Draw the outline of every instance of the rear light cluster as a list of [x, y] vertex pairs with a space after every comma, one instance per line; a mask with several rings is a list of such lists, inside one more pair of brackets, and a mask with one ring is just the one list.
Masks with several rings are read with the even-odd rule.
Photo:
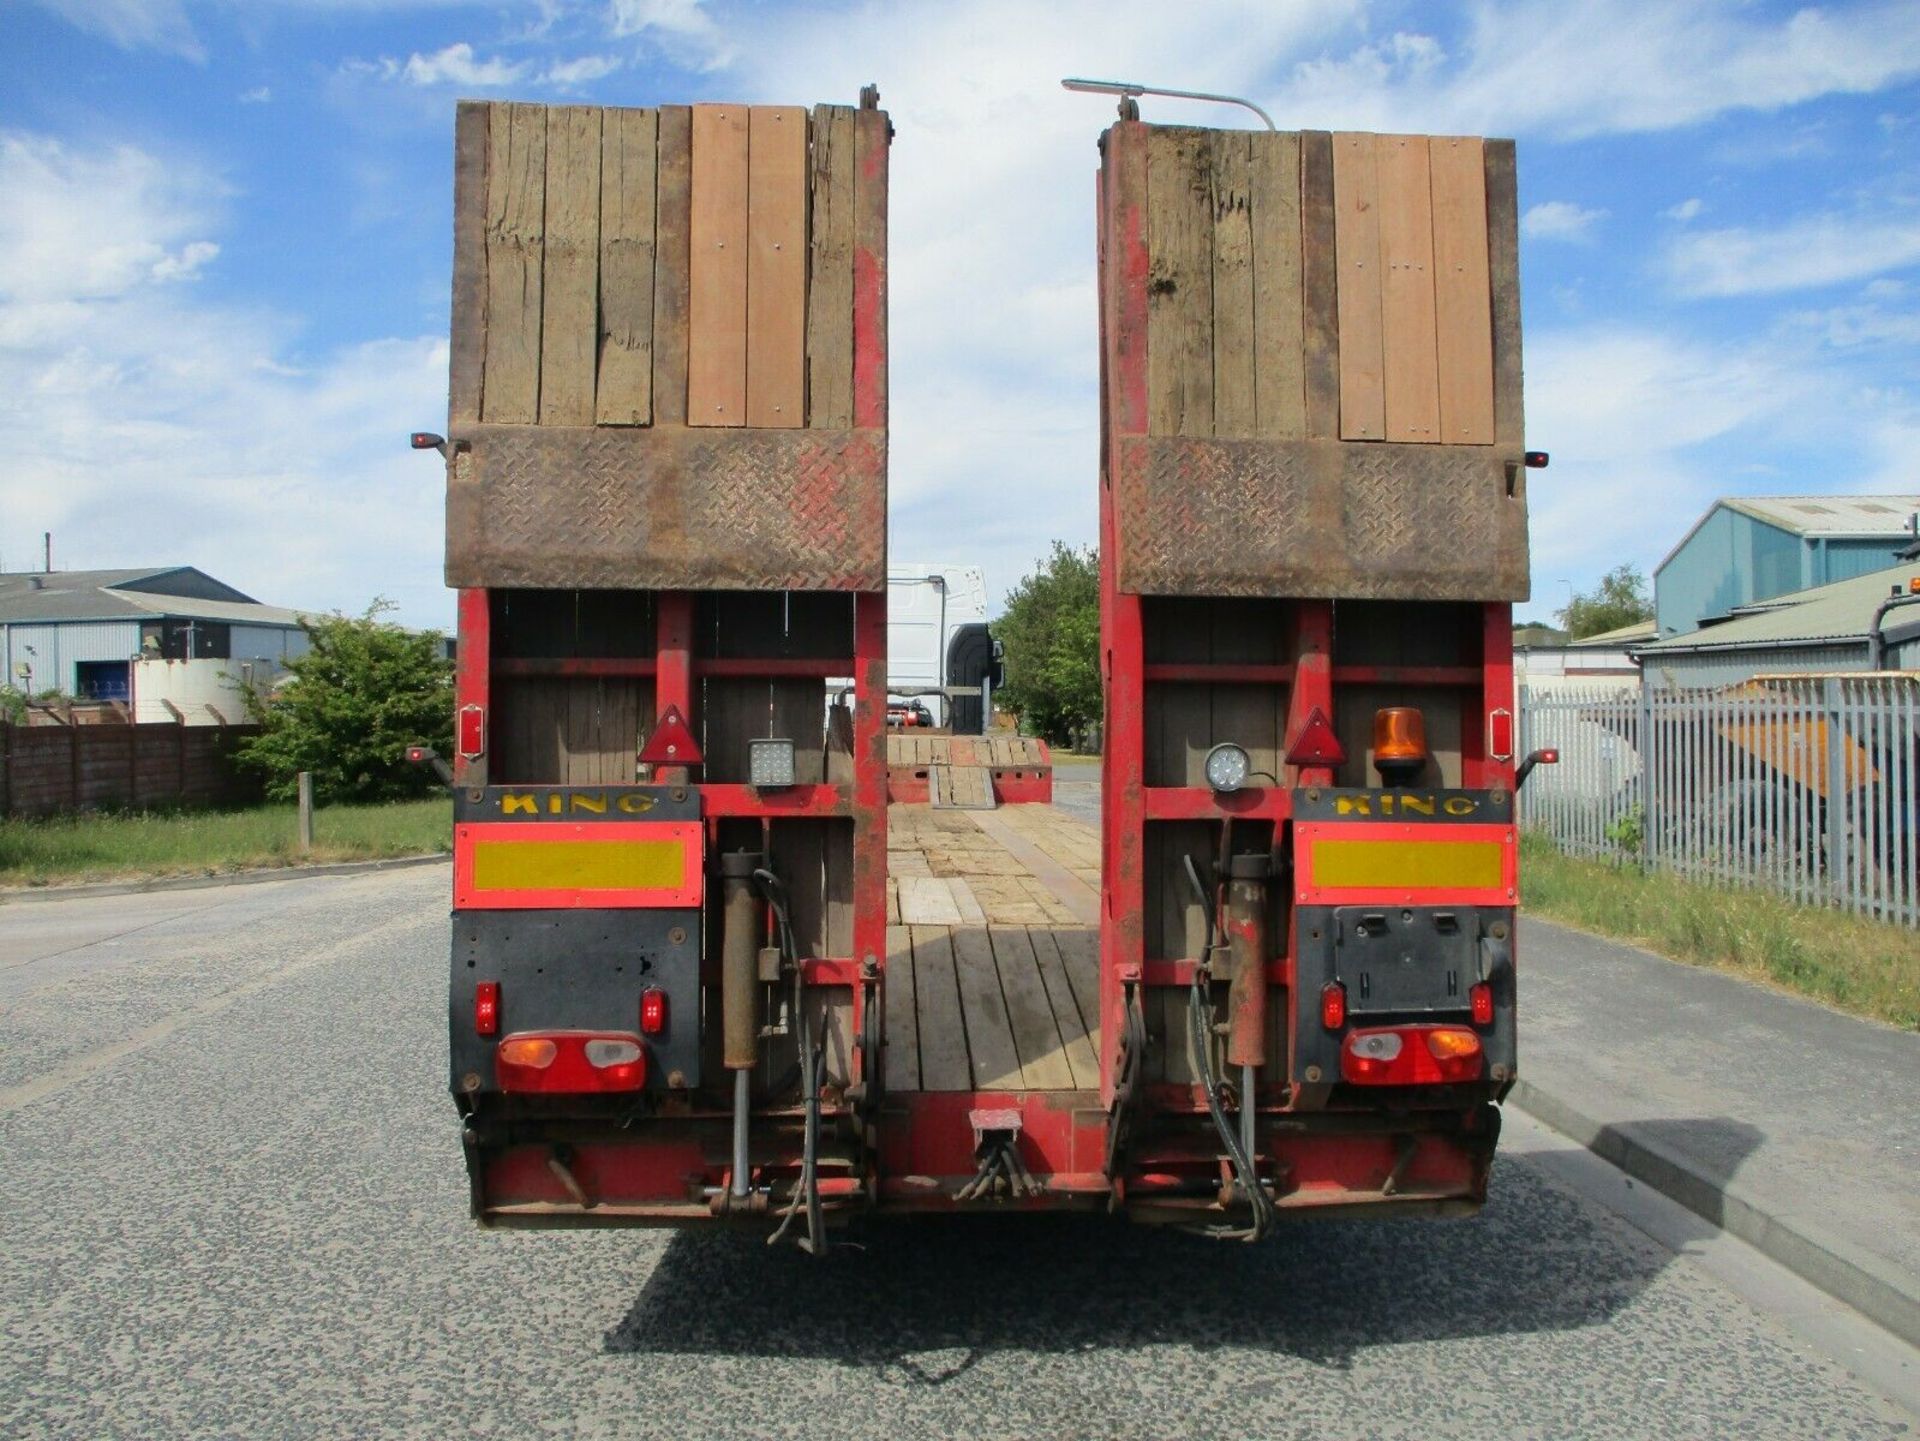
[[1347, 1082], [1368, 1085], [1416, 1085], [1471, 1081], [1481, 1076], [1484, 1060], [1480, 1038], [1468, 1029], [1455, 1027], [1405, 1027], [1354, 1031], [1348, 1035], [1342, 1047], [1341, 1074]]
[[530, 1093], [577, 1093], [639, 1090], [645, 1083], [645, 1051], [638, 1036], [627, 1033], [557, 1031], [542, 1033], [518, 1033], [504, 1038], [496, 1049], [496, 1073], [503, 1091]]

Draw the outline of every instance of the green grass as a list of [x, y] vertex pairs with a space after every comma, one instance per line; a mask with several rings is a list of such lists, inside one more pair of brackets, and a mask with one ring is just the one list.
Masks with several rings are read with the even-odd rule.
[[1631, 941], [1671, 958], [1725, 970], [1818, 1000], [1842, 1010], [1910, 1029], [1920, 1029], [1920, 938], [1912, 930], [1792, 902], [1764, 891], [1706, 886], [1667, 875], [1565, 856], [1545, 839], [1528, 835], [1522, 842], [1522, 890], [1526, 911], [1606, 936]]
[[315, 811], [315, 844], [311, 855], [297, 850], [295, 809], [291, 804], [261, 806], [239, 810], [92, 814], [0, 821], [0, 886], [29, 886], [190, 874], [206, 875], [252, 868], [376, 859], [448, 850], [451, 836], [451, 804], [446, 798], [389, 804], [324, 806]]

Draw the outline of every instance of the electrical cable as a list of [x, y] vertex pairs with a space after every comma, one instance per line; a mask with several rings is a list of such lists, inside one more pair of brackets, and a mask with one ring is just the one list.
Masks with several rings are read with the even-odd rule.
[[[1182, 856], [1184, 871], [1203, 908], [1206, 941], [1205, 950], [1195, 970], [1190, 990], [1189, 1019], [1190, 1039], [1207, 1099], [1209, 1114], [1225, 1150], [1237, 1182], [1248, 1197], [1252, 1224], [1244, 1228], [1229, 1226], [1204, 1228], [1211, 1234], [1226, 1239], [1258, 1241], [1268, 1233], [1277, 1218], [1277, 1211], [1219, 1100], [1220, 1085], [1212, 1066], [1213, 1005], [1210, 990], [1210, 962], [1217, 947], [1213, 900], [1190, 855]], [[1242, 1097], [1241, 1104], [1252, 1105], [1252, 1097]]]

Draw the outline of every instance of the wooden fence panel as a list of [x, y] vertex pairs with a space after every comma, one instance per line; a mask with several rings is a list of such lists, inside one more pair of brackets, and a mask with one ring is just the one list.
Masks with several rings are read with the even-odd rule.
[[137, 725], [17, 726], [0, 724], [0, 817], [46, 815], [76, 811], [174, 805], [200, 806], [246, 804], [260, 798], [262, 782], [236, 765], [238, 743], [256, 730], [252, 727], [191, 727], [169, 723]]

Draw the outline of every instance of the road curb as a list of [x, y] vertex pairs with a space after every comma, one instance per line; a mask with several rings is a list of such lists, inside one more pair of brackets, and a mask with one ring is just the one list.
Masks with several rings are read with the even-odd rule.
[[1908, 1344], [1920, 1348], [1920, 1281], [1883, 1260], [1858, 1255], [1845, 1243], [1779, 1217], [1740, 1189], [1711, 1177], [1689, 1159], [1654, 1140], [1634, 1135], [1628, 1128], [1593, 1121], [1574, 1106], [1524, 1081], [1516, 1081], [1508, 1099], [1538, 1120], [1722, 1230], [1741, 1239], [1814, 1286], [1868, 1318]]
[[448, 851], [370, 861], [251, 869], [211, 875], [168, 876], [136, 881], [27, 888], [0, 889], [0, 905], [196, 889], [328, 876], [345, 876], [442, 863], [450, 859]]

